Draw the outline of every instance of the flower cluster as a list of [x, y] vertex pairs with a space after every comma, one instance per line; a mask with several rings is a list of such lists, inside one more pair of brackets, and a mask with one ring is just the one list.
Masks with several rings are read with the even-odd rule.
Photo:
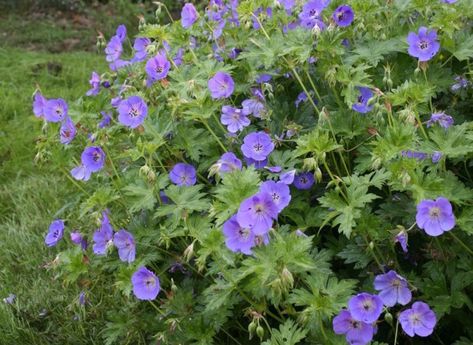
[[[281, 332], [296, 333], [305, 320], [318, 320], [324, 334], [337, 301], [333, 330], [352, 344], [367, 344], [387, 328], [381, 325], [383, 312], [387, 321], [392, 311], [407, 337], [431, 335], [438, 318], [423, 299], [439, 311], [430, 294], [418, 295], [445, 277], [468, 275], [465, 264], [446, 269], [450, 251], [437, 248], [437, 236], [468, 225], [469, 210], [456, 209], [469, 204], [471, 178], [466, 158], [471, 156], [471, 126], [462, 123], [472, 81], [465, 48], [455, 53], [451, 50], [462, 46], [450, 31], [446, 42], [441, 15], [429, 24], [431, 16], [446, 8], [452, 16], [460, 10], [441, 0], [425, 12], [406, 2], [404, 12], [413, 11], [407, 19], [390, 16], [388, 10], [400, 7], [390, 2], [360, 1], [343, 3], [326, 0], [288, 0], [264, 1], [210, 0], [204, 12], [189, 2], [182, 7], [180, 20], [165, 25], [140, 22], [141, 31], [130, 46], [126, 28], [121, 24], [106, 44], [105, 55], [110, 71], [91, 73], [87, 95], [78, 102], [70, 102], [72, 119], [65, 99], [45, 99], [39, 91], [34, 94], [33, 113], [53, 129], [60, 126], [60, 143], [69, 144], [61, 153], [70, 161], [68, 179], [77, 191], [52, 223], [43, 241], [53, 248], [68, 234], [75, 249], [70, 254], [98, 260], [107, 274], [119, 268], [120, 282], [113, 287], [140, 300], [154, 301], [161, 292], [159, 303], [149, 305], [160, 311], [164, 327], [152, 329], [158, 340], [181, 344], [204, 341], [194, 334], [205, 333], [205, 342], [226, 343], [220, 336], [244, 333], [221, 321], [221, 311], [242, 322], [238, 310], [248, 310], [250, 339], [256, 334], [263, 343], [274, 342], [276, 322], [282, 319]], [[351, 274], [363, 282], [376, 265], [384, 272], [374, 277], [373, 292], [353, 293], [357, 281], [338, 279]], [[307, 343], [319, 342], [317, 331], [304, 333]], [[93, 295], [79, 294], [79, 305], [90, 305]], [[449, 79], [442, 69], [453, 62], [458, 65]], [[40, 149], [48, 150], [50, 130], [46, 131]], [[453, 231], [449, 234], [458, 244], [468, 249]], [[378, 16], [386, 19], [386, 23], [372, 23]], [[363, 32], [367, 28], [380, 30], [374, 34]], [[440, 41], [449, 43], [441, 54]], [[458, 296], [468, 295], [463, 286]]]
[[[376, 276], [374, 282], [374, 288], [378, 291], [377, 295], [369, 294], [364, 292], [352, 297], [348, 302], [348, 308], [341, 311], [333, 320], [333, 329], [336, 334], [344, 334], [348, 343], [363, 345], [370, 343], [376, 333], [376, 323], [383, 311], [383, 306], [388, 308], [393, 307], [397, 304], [404, 306], [411, 302], [412, 297], [412, 293], [405, 278], [404, 278], [392, 270], [386, 273]], [[411, 309], [406, 309], [399, 314], [399, 322], [405, 333], [411, 337], [417, 335], [423, 337], [430, 335], [432, 333], [436, 323], [436, 318], [434, 313], [425, 302], [414, 302]]]

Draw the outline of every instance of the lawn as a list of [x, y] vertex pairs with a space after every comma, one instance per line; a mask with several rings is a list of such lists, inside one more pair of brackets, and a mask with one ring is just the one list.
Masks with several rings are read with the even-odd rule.
[[[61, 210], [68, 183], [64, 170], [60, 170], [54, 162], [54, 157], [60, 157], [62, 151], [46, 153], [40, 149], [43, 121], [34, 117], [31, 106], [33, 93], [38, 88], [49, 95], [68, 100], [86, 92], [91, 71], [104, 69], [106, 64], [103, 56], [95, 51], [93, 30], [84, 30], [72, 25], [59, 27], [53, 18], [42, 18], [26, 22], [17, 15], [12, 15], [1, 21], [0, 30], [5, 38], [0, 49], [0, 105], [0, 219], [0, 298], [5, 298], [13, 293], [18, 297], [14, 305], [0, 303], [0, 322], [2, 326], [2, 344], [102, 344], [101, 333], [104, 329], [106, 316], [101, 305], [112, 297], [99, 295], [105, 289], [95, 289], [96, 281], [90, 288], [99, 302], [97, 307], [88, 307], [87, 316], [78, 299], [81, 289], [91, 282], [81, 282], [82, 286], [63, 286], [63, 281], [56, 278], [52, 269], [55, 265], [55, 252], [44, 245], [44, 235], [57, 210]], [[67, 46], [71, 42], [75, 42], [73, 46]]]

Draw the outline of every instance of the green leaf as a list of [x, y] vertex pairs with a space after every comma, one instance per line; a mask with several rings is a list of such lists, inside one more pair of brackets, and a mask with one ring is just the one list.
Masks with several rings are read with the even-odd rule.
[[140, 183], [135, 183], [127, 186], [123, 188], [124, 193], [126, 197], [126, 203], [128, 207], [131, 212], [135, 212], [143, 210], [152, 210], [157, 200], [155, 194], [155, 190], [148, 185], [147, 186], [144, 182]]
[[288, 319], [284, 323], [279, 326], [279, 330], [273, 328], [271, 334], [271, 338], [264, 342], [260, 344], [264, 345], [293, 345], [298, 344], [301, 340], [305, 338], [308, 332], [308, 329], [300, 329], [297, 325], [293, 320]]

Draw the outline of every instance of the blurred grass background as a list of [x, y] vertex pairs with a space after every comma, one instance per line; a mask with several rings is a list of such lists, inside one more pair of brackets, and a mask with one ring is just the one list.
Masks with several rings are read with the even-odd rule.
[[[35, 165], [36, 141], [42, 130], [42, 121], [34, 117], [32, 110], [32, 95], [38, 86], [47, 97], [60, 97], [71, 101], [84, 94], [89, 87], [88, 80], [92, 70], [105, 71], [107, 67], [103, 53], [96, 50], [96, 37], [100, 31], [108, 38], [113, 35], [118, 24], [126, 24], [130, 38], [136, 34], [140, 15], [154, 18], [155, 5], [150, 2], [131, 1], [41, 0], [0, 0], [0, 283], [0, 344], [18, 345], [29, 344], [104, 344], [104, 338], [112, 339], [113, 325], [107, 323], [113, 316], [109, 311], [120, 307], [120, 301], [108, 293], [106, 278], [98, 275], [89, 290], [96, 302], [86, 306], [87, 312], [78, 303], [80, 288], [64, 287], [61, 279], [56, 279], [54, 270], [49, 269], [54, 265], [55, 251], [44, 246], [44, 236], [55, 212], [60, 209], [66, 193], [64, 172], [52, 163], [45, 165]], [[180, 1], [170, 0], [168, 4], [173, 13], [179, 18]], [[117, 343], [138, 344], [138, 339], [126, 341], [117, 332]], [[18, 297], [11, 306], [2, 300], [12, 293]]]

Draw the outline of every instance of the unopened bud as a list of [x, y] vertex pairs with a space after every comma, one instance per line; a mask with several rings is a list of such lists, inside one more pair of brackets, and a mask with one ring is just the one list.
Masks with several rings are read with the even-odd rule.
[[292, 288], [294, 283], [294, 279], [292, 273], [286, 268], [288, 267], [284, 267], [281, 273], [281, 280], [283, 284], [287, 287]]
[[322, 180], [322, 173], [320, 168], [318, 166], [315, 170], [314, 175], [317, 182], [321, 182]]
[[385, 321], [389, 324], [392, 325], [393, 319], [393, 317], [391, 313], [387, 311], [384, 316]]
[[193, 241], [185, 250], [183, 254], [183, 259], [187, 262], [189, 262], [192, 258], [194, 255], [194, 245], [195, 241]]
[[251, 340], [253, 336], [255, 333], [257, 326], [256, 322], [254, 320], [248, 325], [249, 339]]
[[264, 331], [263, 326], [262, 328], [259, 324], [256, 329], [256, 333], [260, 340], [262, 340], [264, 336]]

